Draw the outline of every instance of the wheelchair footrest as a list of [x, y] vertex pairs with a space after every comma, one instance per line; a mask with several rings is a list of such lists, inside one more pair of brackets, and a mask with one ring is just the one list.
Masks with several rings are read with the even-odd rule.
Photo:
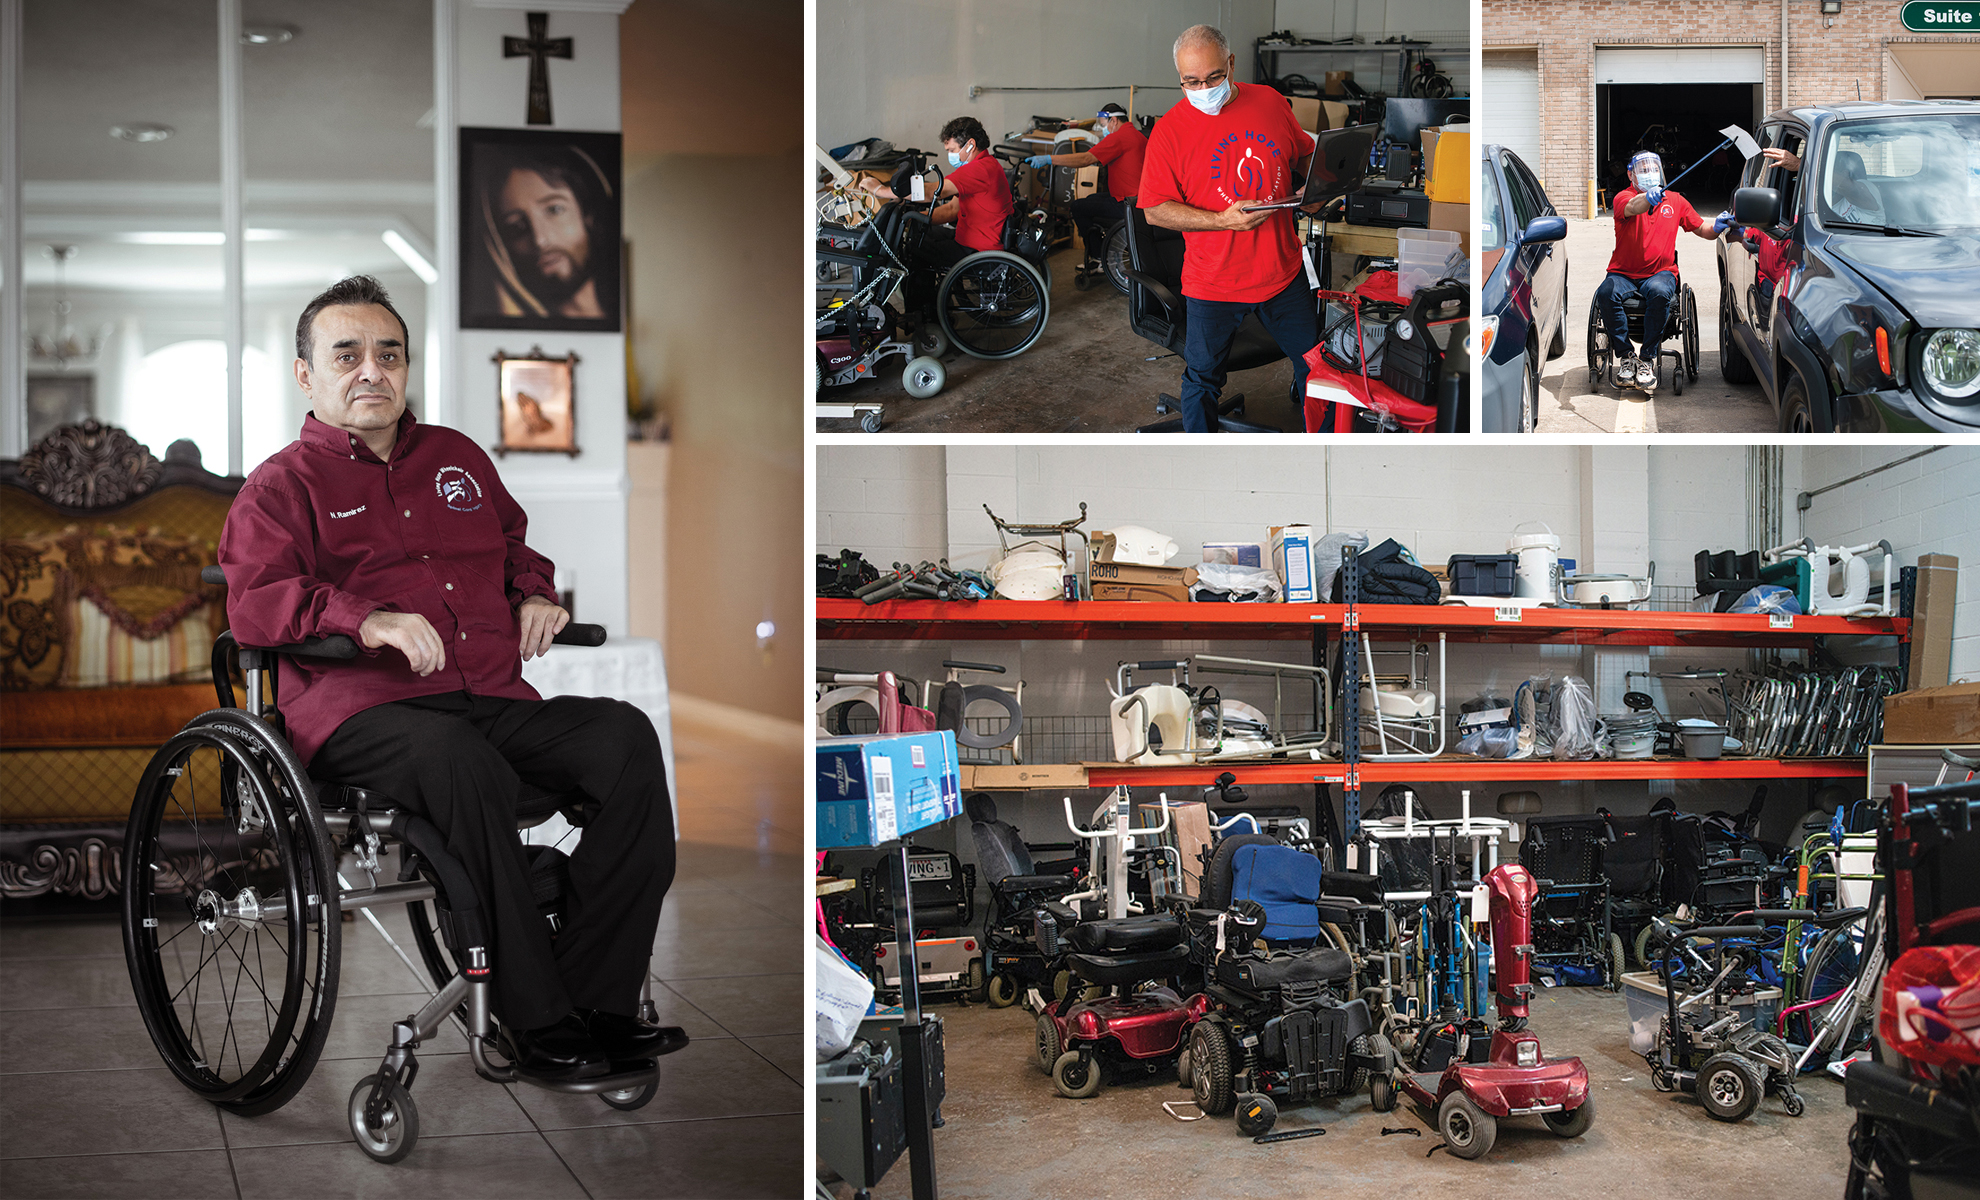
[[593, 1094], [634, 1089], [657, 1083], [658, 1071], [657, 1065], [651, 1068], [602, 1076], [570, 1080], [544, 1080], [518, 1073], [515, 1081], [546, 1090], [569, 1094]]

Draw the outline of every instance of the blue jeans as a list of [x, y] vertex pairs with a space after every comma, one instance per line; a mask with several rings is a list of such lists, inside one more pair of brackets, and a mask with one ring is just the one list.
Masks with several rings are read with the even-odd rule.
[[[1302, 270], [1276, 297], [1256, 303], [1215, 301], [1186, 297], [1185, 365], [1180, 396], [1185, 432], [1214, 432], [1219, 428], [1217, 402], [1227, 378], [1225, 365], [1234, 337], [1248, 314], [1255, 312], [1264, 328], [1294, 364], [1291, 396], [1295, 410], [1303, 407], [1307, 369], [1305, 356], [1318, 342], [1318, 320], [1314, 297]], [[1331, 404], [1327, 424], [1322, 431], [1331, 431]]]
[[1619, 353], [1626, 356], [1631, 352], [1624, 301], [1640, 294], [1644, 300], [1643, 357], [1652, 357], [1663, 340], [1672, 303], [1677, 294], [1678, 282], [1674, 272], [1662, 271], [1645, 280], [1637, 281], [1616, 273], [1609, 273], [1596, 292], [1596, 302], [1605, 319], [1612, 354]]

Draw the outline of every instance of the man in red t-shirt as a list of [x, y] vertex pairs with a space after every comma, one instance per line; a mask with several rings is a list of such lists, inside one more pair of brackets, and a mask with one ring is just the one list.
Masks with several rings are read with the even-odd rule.
[[[982, 124], [974, 117], [957, 117], [944, 126], [941, 135], [948, 158], [947, 174], [935, 198], [937, 203], [929, 215], [930, 227], [918, 251], [925, 260], [945, 269], [976, 252], [1002, 249], [1006, 222], [1013, 209], [1010, 183], [1001, 165], [988, 151], [991, 142]], [[862, 187], [886, 200], [899, 199], [892, 189], [868, 177], [862, 179]], [[956, 225], [952, 235], [944, 226], [952, 221]]]
[[[1664, 189], [1661, 157], [1647, 150], [1633, 157], [1628, 170], [1633, 184], [1617, 195], [1613, 205], [1616, 227], [1616, 248], [1595, 298], [1608, 332], [1615, 384], [1654, 393], [1657, 357], [1677, 288], [1676, 238], [1680, 227], [1710, 241], [1730, 225], [1730, 217], [1723, 214], [1709, 226], [1678, 193]], [[1642, 354], [1632, 354], [1624, 302], [1639, 294], [1645, 300]]]
[[1077, 168], [1099, 163], [1106, 166], [1107, 193], [1082, 197], [1072, 202], [1071, 213], [1082, 242], [1084, 258], [1089, 265], [1100, 262], [1107, 232], [1125, 218], [1125, 207], [1138, 193], [1147, 141], [1120, 105], [1110, 103], [1098, 111], [1094, 129], [1101, 137], [1091, 150], [1059, 154], [1036, 155], [1026, 160], [1029, 166], [1044, 170], [1056, 165]]
[[1183, 32], [1173, 51], [1185, 98], [1163, 115], [1147, 145], [1136, 202], [1152, 224], [1184, 232], [1185, 252], [1181, 281], [1187, 312], [1181, 397], [1185, 431], [1218, 430], [1217, 400], [1224, 386], [1229, 349], [1244, 318], [1253, 313], [1293, 362], [1293, 405], [1302, 405], [1306, 373], [1305, 356], [1317, 342], [1316, 308], [1304, 273], [1293, 208], [1254, 212], [1246, 206], [1293, 195], [1293, 176], [1310, 158], [1316, 140], [1299, 126], [1285, 98], [1269, 87], [1232, 81], [1235, 59], [1223, 34], [1214, 27], [1199, 24]]

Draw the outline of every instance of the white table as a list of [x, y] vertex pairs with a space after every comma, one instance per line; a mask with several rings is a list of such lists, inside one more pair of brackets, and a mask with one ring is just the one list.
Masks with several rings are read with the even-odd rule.
[[[659, 734], [678, 838], [678, 783], [675, 768], [668, 685], [660, 643], [650, 638], [616, 637], [597, 647], [555, 646], [547, 655], [523, 663], [522, 676], [545, 698], [566, 695], [616, 698], [634, 704], [647, 714]], [[560, 846], [568, 852], [576, 843], [576, 832], [560, 816], [524, 832], [525, 843]]]

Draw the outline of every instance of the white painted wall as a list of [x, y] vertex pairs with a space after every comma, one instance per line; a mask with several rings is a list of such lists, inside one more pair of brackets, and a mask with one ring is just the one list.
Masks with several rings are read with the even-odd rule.
[[[819, 0], [816, 19], [818, 68], [816, 137], [827, 149], [876, 135], [899, 145], [938, 151], [940, 126], [956, 116], [976, 115], [994, 139], [1023, 127], [1033, 113], [1080, 118], [1110, 101], [1127, 105], [1126, 84], [1165, 87], [1136, 100], [1135, 114], [1164, 111], [1180, 99], [1171, 53], [1176, 35], [1194, 23], [1210, 23], [1221, 28], [1234, 46], [1240, 80], [1251, 80], [1251, 45], [1273, 27], [1273, 0], [1150, 0], [1130, 5], [1104, 0]], [[1028, 93], [987, 93], [972, 101], [971, 86], [1107, 88], [1111, 90]]]
[[1799, 455], [1790, 449], [1782, 525], [1785, 540], [1807, 535], [1820, 545], [1855, 545], [1888, 539], [1900, 566], [1915, 566], [1920, 553], [1950, 553], [1960, 560], [1959, 601], [1955, 610], [1952, 679], [1980, 679], [1980, 447], [1949, 446], [1813, 498], [1806, 513], [1796, 512], [1795, 493], [1820, 488], [1916, 452], [1919, 447], [1838, 443], [1803, 447]]
[[[512, 454], [497, 461], [503, 480], [530, 516], [529, 541], [571, 575], [577, 619], [605, 625], [612, 636], [628, 635], [628, 553], [625, 391], [625, 340], [623, 334], [456, 329], [451, 424], [486, 448], [499, 442], [496, 351], [519, 357], [538, 345], [549, 355], [578, 354], [576, 433], [581, 455]], [[524, 4], [512, 9], [462, 5], [457, 20], [458, 102], [455, 115], [460, 126], [525, 128], [527, 60], [502, 58], [503, 36], [527, 36]], [[552, 12], [547, 36], [573, 38], [575, 59], [549, 63], [554, 129], [613, 131], [620, 129], [618, 18], [610, 13]]]
[[[1624, 573], [1655, 561], [1659, 583], [1688, 598], [1697, 550], [1746, 549], [1747, 453], [1743, 446], [1259, 447], [996, 446], [957, 444], [943, 447], [826, 446], [818, 449], [818, 551], [857, 548], [877, 563], [948, 556], [955, 565], [983, 566], [997, 547], [984, 502], [1008, 521], [1054, 522], [1072, 517], [1087, 502], [1090, 530], [1132, 521], [1167, 533], [1183, 546], [1175, 562], [1197, 561], [1203, 541], [1265, 537], [1268, 525], [1293, 521], [1399, 539], [1427, 563], [1443, 563], [1452, 553], [1499, 553], [1520, 520], [1547, 521], [1580, 569]], [[1034, 715], [1101, 715], [1117, 663], [1203, 651], [1297, 663], [1311, 662], [1302, 642], [1006, 642], [823, 642], [818, 662], [847, 670], [891, 669], [912, 679], [941, 679], [943, 658], [999, 663], [1026, 682], [1025, 712]], [[1910, 563], [1923, 550], [1961, 554], [1963, 596], [1978, 596], [1980, 504], [1974, 449], [1946, 450], [1815, 501], [1809, 529], [1819, 540], [1890, 538]], [[1466, 646], [1451, 648], [1447, 695], [1459, 703], [1490, 688], [1506, 692], [1532, 673], [1577, 673], [1592, 682], [1602, 711], [1619, 711], [1626, 688], [1649, 691], [1674, 716], [1717, 711], [1717, 701], [1687, 683], [1623, 678], [1626, 671], [1746, 666], [1744, 651], [1719, 649], [1586, 650], [1578, 647]], [[1547, 815], [1645, 810], [1653, 797], [1670, 795], [1688, 811], [1744, 808], [1751, 785], [1710, 781], [1538, 784]], [[1794, 536], [1792, 495], [1917, 448], [1787, 447], [1788, 536]], [[1033, 841], [1065, 840], [1058, 793], [999, 799], [1005, 816]], [[1774, 780], [1763, 834], [1778, 837], [1808, 806], [1807, 784]], [[1960, 605], [1954, 670], [1972, 672], [1980, 631], [1980, 601]], [[1310, 787], [1251, 788], [1255, 802], [1312, 806]], [[1219, 678], [1224, 694], [1268, 706], [1271, 691], [1259, 680]], [[1430, 785], [1420, 790], [1438, 816], [1457, 812], [1460, 784]], [[958, 852], [972, 861], [965, 827], [930, 832], [927, 844], [965, 843]], [[1498, 786], [1473, 790], [1476, 810], [1490, 811]], [[1289, 692], [1287, 713], [1307, 715], [1311, 707]], [[1089, 809], [1100, 796], [1073, 797]]]

